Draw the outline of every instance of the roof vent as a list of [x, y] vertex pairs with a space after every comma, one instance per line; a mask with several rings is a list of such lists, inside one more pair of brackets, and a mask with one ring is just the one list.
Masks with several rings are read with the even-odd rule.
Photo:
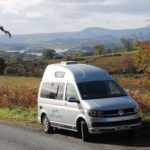
[[77, 64], [77, 62], [75, 61], [62, 61], [61, 63], [62, 65], [66, 65]]

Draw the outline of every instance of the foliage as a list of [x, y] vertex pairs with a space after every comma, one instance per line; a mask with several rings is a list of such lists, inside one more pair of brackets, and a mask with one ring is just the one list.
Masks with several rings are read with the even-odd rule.
[[99, 45], [95, 45], [94, 48], [94, 55], [101, 55], [105, 53], [105, 49], [103, 45], [101, 44], [97, 44]]
[[37, 59], [30, 61], [25, 61], [20, 58], [21, 59], [17, 59], [10, 61], [8, 61], [7, 66], [5, 69], [4, 73], [5, 75], [22, 76], [30, 76], [40, 77], [42, 76], [46, 66], [49, 64], [58, 63], [63, 60], [74, 60], [78, 61], [82, 63], [92, 64], [102, 68], [106, 70], [110, 73], [118, 73], [116, 74], [124, 73], [122, 74], [129, 73], [136, 73], [137, 69], [136, 68], [134, 55], [136, 54], [133, 52], [123, 52], [107, 54], [92, 56], [88, 56], [94, 54], [91, 52], [87, 52], [81, 51], [83, 52], [77, 52], [68, 56], [66, 54], [64, 58], [63, 58], [60, 56], [56, 55], [52, 58], [54, 59]]
[[136, 56], [136, 60], [138, 69], [139, 71], [145, 73], [149, 73], [150, 75], [150, 41], [137, 41], [136, 44], [137, 49], [139, 49], [139, 51]]
[[124, 50], [130, 51], [133, 50], [133, 40], [128, 38], [129, 39], [126, 38], [122, 38], [120, 39], [123, 45]]
[[52, 58], [56, 55], [56, 51], [52, 49], [46, 49], [43, 53], [43, 57], [47, 59], [51, 59]]
[[[35, 107], [37, 104], [37, 97], [39, 84], [40, 80], [39, 79], [34, 81], [32, 85], [30, 82], [32, 82], [33, 78], [23, 78], [18, 77], [19, 79], [18, 81], [20, 85], [16, 82], [13, 84], [13, 80], [7, 84], [0, 85], [0, 107], [7, 107], [13, 109], [11, 108], [21, 107], [26, 108]], [[150, 80], [146, 80], [147, 79], [146, 77], [134, 76], [124, 76], [118, 75], [120, 76], [113, 76], [118, 79], [119, 82], [125, 89], [129, 89], [130, 92], [132, 97], [138, 102], [142, 111], [142, 112], [146, 113], [150, 112]], [[4, 77], [2, 79], [6, 78], [5, 82], [8, 83], [8, 81], [7, 80], [11, 77]], [[12, 80], [14, 79], [14, 81], [17, 81], [17, 77], [12, 77], [11, 76]], [[17, 88], [8, 87], [11, 85]], [[145, 79], [145, 82], [142, 81], [144, 81]]]
[[0, 58], [0, 73], [1, 75], [4, 74], [4, 70], [6, 66], [5, 60], [2, 58]]
[[8, 64], [8, 65], [5, 69], [4, 74], [7, 75], [23, 76], [28, 76], [41, 77], [43, 74], [44, 70], [47, 65], [47, 62], [43, 60], [34, 60], [32, 61], [19, 61], [18, 63], [14, 63]]
[[123, 61], [122, 59], [124, 66], [124, 71], [122, 72], [127, 73], [136, 73], [136, 66], [135, 61], [133, 57], [129, 55], [130, 56], [124, 56]]
[[7, 107], [9, 108], [22, 107], [24, 108], [35, 107], [37, 99], [37, 97], [38, 89], [36, 88], [22, 87], [18, 89], [11, 90], [7, 88], [1, 88], [0, 91], [0, 107]]
[[141, 93], [137, 90], [138, 91], [133, 91], [130, 93], [132, 97], [136, 100], [140, 107], [141, 112], [147, 114], [145, 113], [149, 114], [150, 112], [150, 96], [146, 95], [139, 94]]

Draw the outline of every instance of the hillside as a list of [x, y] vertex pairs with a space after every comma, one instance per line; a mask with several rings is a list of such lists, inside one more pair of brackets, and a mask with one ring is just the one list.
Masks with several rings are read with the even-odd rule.
[[95, 27], [91, 27], [93, 28], [88, 28], [78, 32], [70, 32], [50, 33], [31, 34], [27, 35], [13, 35], [12, 39], [8, 39], [3, 35], [0, 36], [0, 49], [18, 49], [16, 50], [31, 48], [44, 48], [48, 47], [55, 48], [55, 47], [60, 48], [64, 48], [77, 47], [81, 46], [94, 44], [98, 43], [102, 43], [106, 46], [109, 47], [113, 44], [115, 44], [119, 45], [120, 43], [120, 38], [130, 38], [149, 39], [150, 37], [150, 28], [148, 27], [141, 28], [135, 29], [117, 30], [113, 30]]

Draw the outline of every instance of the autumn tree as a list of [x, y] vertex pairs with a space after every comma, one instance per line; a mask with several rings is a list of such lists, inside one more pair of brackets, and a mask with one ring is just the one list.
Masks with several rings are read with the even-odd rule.
[[136, 46], [139, 51], [136, 56], [137, 66], [139, 71], [145, 73], [150, 73], [150, 41], [137, 41], [136, 44]]

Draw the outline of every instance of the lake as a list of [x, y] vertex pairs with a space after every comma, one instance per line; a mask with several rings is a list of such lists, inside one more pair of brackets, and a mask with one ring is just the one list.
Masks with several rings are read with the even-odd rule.
[[[31, 55], [39, 56], [39, 57], [43, 56], [43, 53], [41, 52], [26, 52], [26, 50], [18, 50], [20, 51], [14, 50], [9, 50], [6, 52], [11, 53], [17, 53], [15, 52], [20, 53], [22, 53], [23, 55], [23, 53]], [[68, 49], [55, 49], [56, 53], [60, 53], [68, 51]]]

